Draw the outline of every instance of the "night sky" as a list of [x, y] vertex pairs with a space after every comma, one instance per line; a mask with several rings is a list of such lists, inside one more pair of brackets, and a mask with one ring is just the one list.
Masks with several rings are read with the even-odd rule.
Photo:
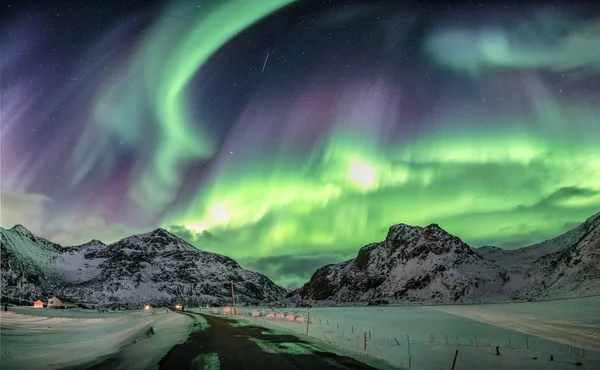
[[242, 0], [163, 2], [133, 1], [36, 1], [2, 1], [1, 56], [1, 223], [4, 228], [20, 222], [38, 235], [65, 245], [79, 244], [94, 238], [108, 242], [163, 226], [202, 249], [229, 255], [244, 267], [262, 272], [284, 286], [300, 285], [321, 265], [353, 257], [362, 245], [383, 239], [389, 226], [398, 222], [424, 226], [435, 222], [473, 246], [493, 245], [514, 249], [557, 236], [600, 210], [600, 11], [594, 2], [565, 1], [561, 3]]

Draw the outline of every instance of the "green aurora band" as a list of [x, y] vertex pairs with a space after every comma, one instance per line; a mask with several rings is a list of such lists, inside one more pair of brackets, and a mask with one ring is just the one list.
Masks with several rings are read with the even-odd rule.
[[[311, 155], [293, 155], [288, 147], [278, 147], [274, 156], [267, 158], [244, 153], [239, 161], [229, 161], [196, 196], [185, 213], [172, 215], [167, 224], [185, 225], [187, 231], [182, 233], [201, 247], [212, 248], [241, 259], [291, 255], [296, 257], [332, 253], [337, 256], [353, 257], [361, 245], [384, 239], [388, 226], [399, 222], [417, 225], [436, 223], [475, 246], [496, 245], [510, 248], [521, 247], [553, 237], [575, 225], [600, 209], [600, 148], [598, 144], [600, 108], [581, 102], [560, 102], [560, 92], [552, 92], [530, 74], [524, 74], [514, 88], [519, 89], [526, 108], [511, 114], [486, 109], [486, 101], [465, 103], [464, 109], [447, 107], [431, 118], [438, 130], [391, 142], [373, 128], [375, 118], [340, 114], [333, 118], [335, 128], [314, 147]], [[597, 59], [589, 59], [589, 51], [582, 54], [583, 61], [570, 65], [555, 57], [560, 51], [543, 51], [529, 58], [525, 54], [509, 58], [509, 51], [504, 47], [502, 56], [483, 58], [480, 65], [456, 69], [458, 74], [463, 70], [484, 85], [483, 69], [488, 63], [496, 68], [555, 66], [562, 71], [588, 65], [594, 72]], [[498, 35], [482, 35], [477, 43], [482, 51], [497, 50]], [[455, 55], [449, 64], [443, 54], [438, 58], [442, 67], [461, 66]], [[280, 281], [287, 284], [298, 284], [303, 280], [289, 275]], [[369, 109], [368, 104], [357, 100], [358, 112]], [[219, 243], [203, 237], [206, 229]], [[582, 42], [579, 47], [588, 50], [590, 43]], [[278, 265], [268, 271], [276, 277]], [[385, 119], [380, 117], [379, 127], [383, 127]], [[432, 35], [432, 44], [440, 36]], [[502, 107], [503, 101], [491, 102]], [[575, 51], [569, 43], [565, 49]], [[348, 107], [340, 105], [338, 113]]]
[[[555, 235], [600, 209], [600, 151], [595, 142], [580, 141], [579, 134], [545, 141], [521, 127], [532, 127], [536, 122], [534, 117], [520, 117], [497, 123], [501, 130], [470, 128], [464, 132], [441, 132], [433, 137], [423, 137], [411, 143], [379, 149], [361, 135], [334, 135], [324, 143], [326, 156], [314, 155], [321, 160], [314, 164], [310, 158], [282, 160], [275, 164], [265, 160], [259, 161], [251, 168], [230, 166], [220, 173], [207, 189], [201, 189], [185, 217], [171, 221], [196, 231], [208, 230], [215, 235], [223, 235], [232, 248], [226, 251], [237, 257], [280, 255], [299, 249], [308, 254], [326, 250], [355, 251], [363, 244], [383, 239], [388, 227], [395, 222], [424, 225], [435, 222], [469, 242], [499, 245], [526, 245]], [[565, 113], [563, 119], [576, 120], [584, 128], [594, 123], [600, 111], [574, 110]]]
[[[114, 86], [107, 89], [99, 99], [94, 111], [94, 118], [100, 130], [136, 146], [143, 146], [145, 138], [140, 132], [150, 129], [158, 138], [158, 146], [149, 152], [150, 164], [140, 162], [136, 177], [136, 182], [131, 188], [130, 197], [139, 208], [152, 210], [164, 208], [174, 200], [182, 182], [181, 169], [186, 163], [209, 158], [215, 152], [215, 140], [203, 122], [193, 122], [190, 116], [189, 98], [185, 90], [189, 82], [215, 52], [242, 31], [263, 18], [295, 0], [279, 0], [259, 1], [231, 0], [211, 3], [194, 21], [188, 24], [180, 18], [182, 10], [180, 5], [172, 6], [141, 43], [124, 76], [119, 76]], [[148, 112], [144, 104], [147, 100], [154, 112]], [[149, 120], [147, 115], [156, 116], [156, 120]], [[146, 127], [150, 123], [155, 123], [154, 127]]]
[[[532, 75], [526, 73], [514, 88], [523, 89], [522, 100], [527, 101], [525, 109], [510, 114], [486, 109], [486, 103], [465, 102], [463, 109], [447, 107], [430, 119], [437, 130], [389, 141], [382, 126], [404, 124], [384, 112], [387, 106], [378, 100], [373, 108], [367, 101], [379, 98], [349, 93], [333, 110], [329, 129], [307, 156], [304, 149], [294, 150], [293, 129], [271, 139], [281, 144], [272, 146], [269, 155], [250, 150], [239, 150], [219, 166], [187, 205], [170, 209], [163, 224], [180, 233], [200, 247], [242, 259], [292, 255], [299, 256], [332, 255], [331, 259], [353, 256], [361, 245], [384, 239], [388, 226], [400, 222], [417, 225], [436, 223], [474, 245], [490, 244], [508, 247], [524, 246], [559, 234], [600, 209], [600, 146], [598, 142], [600, 109], [586, 104], [562, 102]], [[182, 179], [180, 174], [183, 163], [214, 156], [216, 140], [201, 124], [190, 122], [186, 84], [216, 50], [241, 30], [292, 1], [222, 2], [189, 27], [171, 21], [169, 13], [143, 44], [119, 92], [138, 78], [146, 83], [145, 88], [133, 90], [155, 101], [159, 146], [152, 153], [152, 163], [141, 167], [139, 182], [129, 188], [135, 204], [152, 209], [161, 209], [172, 201]], [[512, 48], [509, 40], [519, 37], [504, 31], [486, 32], [469, 31], [461, 32], [434, 32], [428, 42], [430, 54], [440, 67], [466, 73], [483, 85], [489, 68], [536, 67], [564, 71], [583, 66], [597, 72], [600, 49], [591, 47], [599, 38], [580, 39], [575, 31], [544, 50], [525, 52]], [[114, 118], [115, 106], [103, 107], [103, 102], [121, 98], [108, 96], [100, 100], [96, 111], [103, 127], [130, 141], [139, 137], [128, 133], [143, 130], [141, 118], [125, 114]], [[295, 119], [291, 109], [280, 117], [285, 128]], [[302, 282], [297, 276], [280, 277], [283, 284]], [[242, 114], [238, 126], [258, 125]], [[595, 25], [578, 27], [589, 34]], [[277, 266], [270, 266], [270, 276], [277, 276]], [[175, 40], [168, 36], [182, 32], [186, 35]], [[132, 121], [139, 126], [123, 132]], [[145, 99], [134, 94], [125, 99]], [[120, 104], [135, 106], [135, 102], [124, 101]], [[349, 104], [357, 107], [347, 114]]]

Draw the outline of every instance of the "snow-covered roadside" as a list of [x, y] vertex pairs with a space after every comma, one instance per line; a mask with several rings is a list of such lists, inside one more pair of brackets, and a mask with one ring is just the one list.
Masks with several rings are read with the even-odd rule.
[[548, 339], [560, 343], [600, 352], [600, 297], [590, 297], [579, 299], [511, 304], [475, 305], [453, 306], [439, 306], [438, 310], [523, 333]]
[[[144, 337], [137, 343], [128, 345], [122, 348], [119, 355], [123, 369], [137, 370], [158, 369], [158, 363], [168, 352], [172, 347], [185, 341], [189, 334], [194, 321], [185, 315], [172, 313], [167, 315], [158, 315], [153, 324], [153, 328], [156, 334], [148, 338]], [[200, 317], [196, 317], [196, 324], [204, 319]], [[203, 325], [208, 325], [205, 321]]]
[[[585, 300], [545, 302], [549, 307], [544, 310], [532, 303], [483, 305], [475, 306], [397, 307], [353, 307], [315, 308], [311, 310], [312, 323], [309, 328], [309, 336], [342, 348], [382, 359], [396, 366], [408, 368], [409, 363], [408, 348], [408, 338], [410, 338], [411, 368], [417, 370], [446, 369], [451, 367], [455, 351], [459, 351], [455, 369], [571, 369], [575, 362], [582, 362], [585, 368], [600, 368], [600, 352], [594, 351], [596, 347], [587, 343], [575, 341], [575, 346], [548, 340], [551, 336], [540, 337], [494, 321], [499, 316], [487, 315], [489, 323], [472, 318], [478, 310], [519, 310], [537, 318], [538, 322], [544, 323], [544, 331], [560, 335], [565, 323], [556, 321], [552, 313], [561, 311], [564, 304], [588, 308], [600, 307], [600, 298]], [[301, 336], [306, 334], [306, 323], [248, 317], [249, 309], [243, 309], [245, 319], [262, 326], [290, 330]], [[589, 326], [579, 325], [580, 334], [592, 337], [599, 327], [593, 322], [598, 316], [590, 317], [588, 309], [571, 310], [572, 322], [578, 321]], [[449, 312], [455, 309], [458, 313], [464, 308], [466, 313], [460, 316]], [[365, 332], [367, 337], [367, 351], [363, 350]], [[295, 311], [306, 316], [306, 309], [300, 309]], [[500, 356], [496, 355], [496, 346], [499, 346]], [[555, 361], [549, 361], [551, 355]]]
[[[96, 311], [75, 310], [25, 309], [15, 308], [17, 312], [27, 313], [4, 312], [0, 313], [0, 337], [2, 345], [0, 361], [3, 369], [16, 369], [31, 368], [52, 369], [75, 366], [117, 354], [121, 350], [128, 352], [123, 356], [130, 364], [129, 368], [147, 369], [152, 367], [174, 345], [186, 339], [192, 324], [193, 320], [186, 316], [172, 313], [168, 314], [158, 310], [155, 315], [147, 311], [130, 311], [100, 314]], [[147, 339], [144, 333], [151, 325], [157, 334]]]
[[78, 319], [87, 318], [104, 318], [102, 319], [110, 318], [141, 315], [143, 316], [149, 314], [149, 312], [144, 310], [122, 311], [100, 311], [92, 309], [83, 309], [79, 308], [65, 309], [57, 309], [37, 308], [30, 306], [17, 306], [10, 308], [10, 311], [20, 314], [25, 315], [40, 317], [76, 318]]

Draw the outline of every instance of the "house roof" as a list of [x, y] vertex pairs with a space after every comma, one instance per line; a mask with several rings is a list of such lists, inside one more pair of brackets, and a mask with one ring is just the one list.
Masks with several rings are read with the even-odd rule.
[[75, 303], [75, 301], [69, 298], [59, 296], [55, 296], [52, 298], [56, 298], [58, 299], [62, 302], [67, 303]]

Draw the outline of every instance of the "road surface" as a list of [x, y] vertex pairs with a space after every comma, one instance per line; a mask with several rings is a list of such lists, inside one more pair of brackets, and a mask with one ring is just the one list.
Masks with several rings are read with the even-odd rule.
[[376, 369], [350, 357], [340, 356], [330, 352], [324, 352], [314, 345], [295, 336], [275, 332], [269, 329], [256, 326], [237, 326], [237, 321], [211, 315], [195, 314], [201, 316], [210, 324], [208, 329], [193, 331], [189, 336], [187, 341], [172, 348], [159, 362], [160, 370], [181, 369], [226, 369], [255, 370], [283, 369], [287, 370], [298, 369]]
[[[186, 341], [173, 347], [158, 363], [159, 370], [185, 370], [189, 369], [222, 370], [290, 370], [305, 369], [309, 370], [326, 369], [378, 369], [361, 362], [351, 357], [343, 356], [323, 350], [321, 346], [303, 340], [296, 336], [279, 333], [270, 329], [251, 325], [240, 326], [237, 321], [212, 315], [186, 312], [180, 313], [191, 317], [195, 323]], [[79, 366], [78, 369], [93, 370], [105, 370], [124, 369], [128, 367], [123, 352], [86, 366]], [[205, 328], [205, 320], [210, 327]]]

